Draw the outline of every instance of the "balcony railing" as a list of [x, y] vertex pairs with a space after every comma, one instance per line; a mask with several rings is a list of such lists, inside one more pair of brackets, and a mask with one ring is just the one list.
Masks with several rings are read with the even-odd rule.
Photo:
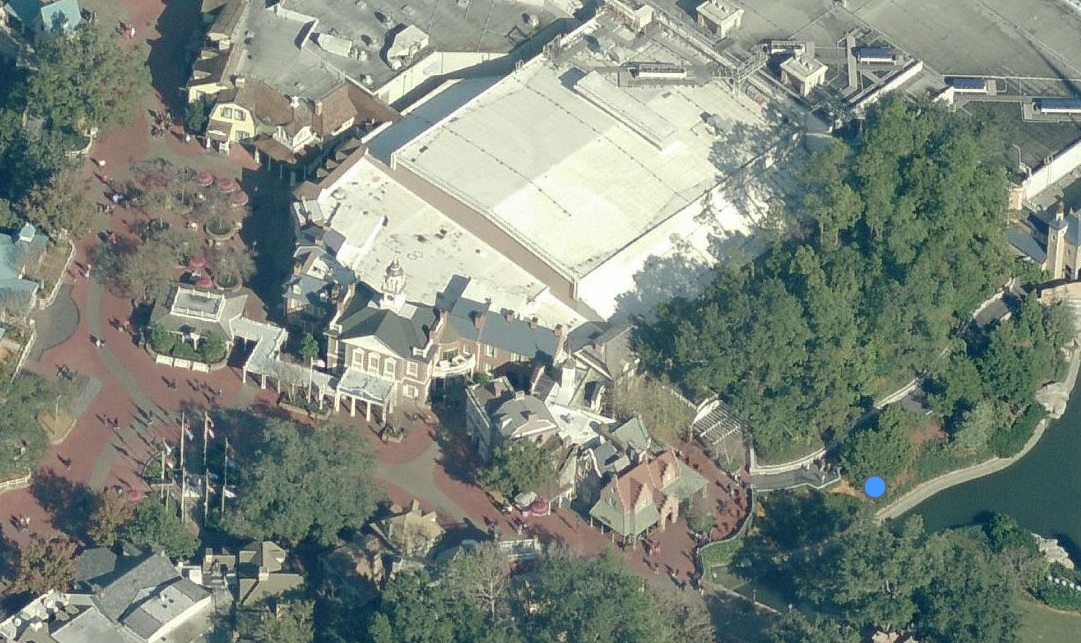
[[474, 355], [466, 353], [455, 357], [449, 360], [443, 360], [437, 361], [433, 369], [433, 377], [441, 378], [459, 375], [468, 374], [475, 368], [476, 362]]

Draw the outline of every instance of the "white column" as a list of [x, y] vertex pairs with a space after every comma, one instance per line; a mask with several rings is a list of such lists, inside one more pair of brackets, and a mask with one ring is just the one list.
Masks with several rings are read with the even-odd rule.
[[351, 407], [350, 410], [350, 415], [351, 417], [355, 417], [356, 411], [356, 398], [352, 396], [350, 396]]

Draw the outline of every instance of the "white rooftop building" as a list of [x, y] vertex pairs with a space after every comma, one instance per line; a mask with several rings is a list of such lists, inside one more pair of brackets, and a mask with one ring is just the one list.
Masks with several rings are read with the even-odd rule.
[[[327, 246], [362, 279], [377, 275], [397, 253], [412, 277], [413, 298], [427, 302], [455, 273], [471, 277], [472, 299], [492, 298], [499, 306], [537, 317], [547, 326], [645, 313], [674, 295], [695, 293], [708, 278], [716, 261], [750, 239], [755, 222], [777, 203], [783, 192], [769, 167], [797, 144], [796, 126], [783, 127], [779, 111], [713, 77], [708, 56], [661, 32], [639, 38], [604, 9], [597, 17], [503, 78], [475, 78], [447, 83], [405, 113], [403, 119], [370, 134], [365, 157], [319, 186], [318, 195], [307, 194], [302, 205], [310, 218], [329, 224]], [[642, 75], [642, 68], [679, 70], [679, 74]]]

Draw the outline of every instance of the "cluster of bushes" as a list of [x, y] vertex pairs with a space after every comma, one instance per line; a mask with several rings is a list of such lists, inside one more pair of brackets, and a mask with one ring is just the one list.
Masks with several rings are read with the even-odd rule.
[[[1049, 580], [1046, 575], [1037, 582], [1034, 593], [1039, 600], [1053, 608], [1081, 612], [1081, 591], [1074, 589], [1070, 586], [1062, 585]], [[1071, 570], [1057, 563], [1053, 563], [1050, 567], [1048, 576], [1064, 580], [1068, 583], [1081, 585], [1081, 573], [1076, 570]]]
[[198, 342], [198, 348], [180, 338], [173, 332], [162, 326], [153, 326], [150, 332], [150, 344], [154, 351], [158, 353], [182, 359], [194, 360], [210, 364], [224, 360], [227, 354], [227, 347], [223, 339], [215, 335], [207, 335]]

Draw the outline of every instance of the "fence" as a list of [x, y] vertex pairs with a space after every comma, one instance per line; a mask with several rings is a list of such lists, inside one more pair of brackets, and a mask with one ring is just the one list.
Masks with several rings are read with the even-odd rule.
[[32, 479], [32, 473], [28, 471], [25, 475], [19, 478], [10, 479], [0, 483], [0, 493], [2, 493], [13, 490], [25, 488], [29, 486]]
[[38, 308], [45, 309], [54, 303], [60, 288], [64, 284], [63, 275], [68, 272], [76, 253], [76, 248], [73, 242], [69, 239], [66, 240], [69, 245], [69, 252], [62, 269], [59, 273], [50, 293], [47, 297], [38, 300]]
[[748, 489], [748, 496], [749, 500], [747, 514], [743, 521], [737, 529], [735, 533], [725, 538], [710, 542], [697, 548], [695, 552], [696, 564], [699, 568], [700, 573], [704, 575], [708, 572], [703, 561], [703, 554], [707, 549], [714, 548], [718, 549], [723, 548], [728, 545], [735, 545], [743, 537], [753, 520], [756, 508], [756, 495], [753, 489]]

